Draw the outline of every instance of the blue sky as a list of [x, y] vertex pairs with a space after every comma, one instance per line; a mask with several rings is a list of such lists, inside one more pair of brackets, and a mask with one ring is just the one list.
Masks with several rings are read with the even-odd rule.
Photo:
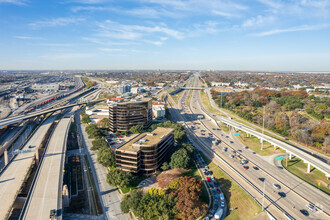
[[330, 0], [180, 0], [14, 0], [0, 0], [0, 69], [167, 69], [203, 69], [281, 71], [330, 71]]

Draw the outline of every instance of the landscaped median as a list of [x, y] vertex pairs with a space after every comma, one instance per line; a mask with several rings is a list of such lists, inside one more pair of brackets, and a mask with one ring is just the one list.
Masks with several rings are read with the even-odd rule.
[[305, 163], [301, 160], [297, 158], [293, 158], [295, 159], [289, 160], [288, 159], [287, 166], [286, 165], [286, 159], [282, 160], [282, 166], [287, 169], [287, 170], [301, 179], [312, 185], [317, 188], [318, 188], [329, 195], [330, 193], [330, 187], [329, 189], [330, 184], [330, 180], [327, 180], [325, 174], [315, 168], [311, 168], [311, 172], [307, 174], [307, 164]]

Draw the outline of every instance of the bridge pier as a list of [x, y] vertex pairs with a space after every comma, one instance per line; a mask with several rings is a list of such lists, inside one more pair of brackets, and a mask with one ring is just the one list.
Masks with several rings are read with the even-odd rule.
[[8, 153], [7, 148], [4, 152], [4, 153], [5, 167], [8, 163]]
[[274, 151], [276, 151], [277, 147], [278, 146], [274, 145]]
[[39, 164], [39, 152], [38, 148], [35, 148], [36, 162], [36, 164]]
[[289, 159], [292, 160], [292, 154], [293, 153], [289, 152]]
[[307, 165], [307, 173], [310, 173], [310, 168], [311, 166], [309, 162]]

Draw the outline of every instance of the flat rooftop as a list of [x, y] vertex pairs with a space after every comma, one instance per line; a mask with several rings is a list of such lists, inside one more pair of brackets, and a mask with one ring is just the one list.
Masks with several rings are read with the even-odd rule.
[[157, 127], [159, 128], [157, 128], [151, 132], [146, 132], [139, 135], [134, 138], [118, 149], [117, 150], [121, 151], [125, 151], [138, 152], [139, 150], [139, 148], [134, 146], [137, 146], [135, 145], [146, 146], [151, 146], [156, 144], [160, 141], [162, 137], [166, 137], [169, 134], [175, 130], [171, 128]]
[[136, 100], [133, 99], [129, 101], [123, 102], [117, 102], [109, 105], [116, 105], [125, 104], [136, 103], [147, 102], [151, 100], [151, 98], [145, 98]]

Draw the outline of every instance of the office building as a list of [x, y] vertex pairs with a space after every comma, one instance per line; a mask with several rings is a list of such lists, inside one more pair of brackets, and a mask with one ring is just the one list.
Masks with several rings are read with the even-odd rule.
[[151, 125], [152, 121], [152, 103], [151, 99], [144, 99], [140, 101], [138, 100], [133, 100], [126, 102], [117, 103], [113, 103], [109, 104], [109, 119], [110, 123], [109, 128], [112, 133], [117, 131], [122, 132], [128, 132], [131, 127], [138, 125], [142, 125], [146, 130]]
[[126, 84], [119, 87], [119, 93], [123, 94], [131, 92], [131, 86]]
[[159, 127], [151, 132], [147, 132], [140, 134], [136, 137], [131, 140], [121, 147], [116, 150], [116, 163], [117, 167], [125, 171], [128, 171], [134, 173], [154, 173], [162, 164], [165, 158], [169, 151], [173, 148], [174, 144], [174, 129], [168, 128]]

